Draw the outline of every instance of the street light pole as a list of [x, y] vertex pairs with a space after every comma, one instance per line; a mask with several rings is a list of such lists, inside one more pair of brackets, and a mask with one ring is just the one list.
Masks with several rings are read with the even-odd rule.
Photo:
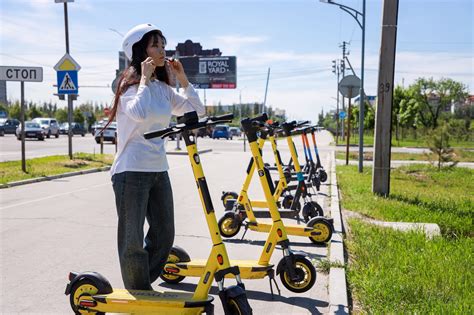
[[[337, 3], [332, 0], [319, 0], [322, 2], [330, 4], [339, 6], [340, 9], [346, 12], [352, 16], [356, 21], [360, 27], [362, 31], [362, 43], [361, 66], [361, 77], [359, 111], [359, 163], [358, 168], [359, 172], [363, 172], [363, 144], [364, 122], [365, 93], [364, 92], [364, 74], [365, 40], [365, 26], [366, 4], [366, 0], [363, 0], [362, 9], [362, 13], [348, 6]], [[362, 21], [359, 21], [359, 16], [360, 16]]]

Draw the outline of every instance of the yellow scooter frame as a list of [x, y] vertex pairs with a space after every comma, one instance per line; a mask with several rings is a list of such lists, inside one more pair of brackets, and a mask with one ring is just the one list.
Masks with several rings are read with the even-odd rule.
[[[231, 209], [226, 204], [226, 210], [228, 210], [218, 222], [221, 235], [225, 237], [233, 237], [238, 233], [242, 224], [248, 229], [258, 232], [268, 233], [271, 228], [271, 224], [262, 222], [257, 220], [253, 207], [257, 205], [263, 208], [268, 208], [271, 203], [267, 197], [265, 201], [252, 202], [249, 198], [247, 191], [250, 185], [255, 168], [255, 163], [253, 163], [248, 170], [248, 174], [245, 180], [239, 195]], [[332, 219], [323, 217], [319, 215], [323, 210], [316, 210], [320, 206], [314, 202], [305, 204], [304, 212], [315, 213], [311, 215], [305, 214], [311, 217], [305, 226], [292, 224], [285, 224], [286, 230], [289, 235], [308, 237], [312, 243], [319, 244], [325, 244], [331, 239], [333, 230]], [[271, 201], [275, 202], [281, 193], [280, 188], [286, 188], [286, 181], [280, 161], [275, 138], [271, 131], [269, 137], [272, 146], [280, 176], [280, 180]], [[297, 174], [302, 178], [301, 170], [296, 153], [294, 143], [291, 136], [286, 136], [287, 141]], [[266, 138], [259, 138], [258, 143], [259, 150], [263, 147]], [[307, 189], [303, 179], [299, 183], [301, 190]], [[299, 195], [295, 195], [295, 198], [299, 199]], [[270, 210], [271, 217], [274, 217]], [[245, 209], [243, 214], [241, 209]], [[279, 212], [280, 216], [283, 213]]]
[[[93, 314], [106, 312], [123, 313], [155, 314], [159, 313], [168, 314], [213, 314], [213, 297], [208, 295], [214, 278], [219, 286], [219, 296], [222, 301], [225, 314], [242, 314], [251, 315], [252, 311], [248, 303], [245, 293], [245, 288], [241, 280], [239, 267], [231, 265], [225, 246], [218, 231], [216, 218], [206, 181], [201, 168], [196, 146], [194, 142], [190, 143], [191, 135], [190, 131], [196, 128], [227, 121], [233, 118], [232, 114], [199, 121], [195, 111], [178, 118], [178, 125], [162, 130], [149, 132], [144, 135], [146, 139], [158, 137], [165, 137], [172, 134], [181, 133], [188, 139], [187, 144], [190, 159], [193, 164], [193, 171], [206, 218], [213, 245], [211, 252], [201, 271], [199, 282], [194, 292], [137, 290], [113, 289], [105, 278], [96, 272], [76, 273], [71, 272], [65, 294], [70, 296], [70, 304], [76, 314]], [[237, 285], [224, 289], [224, 278], [230, 274], [237, 279]]]
[[[279, 262], [276, 273], [280, 275], [280, 279], [286, 288], [293, 292], [305, 292], [311, 288], [314, 284], [316, 279], [316, 271], [310, 260], [302, 253], [292, 252], [290, 249], [286, 229], [280, 217], [277, 206], [271, 192], [263, 170], [263, 162], [256, 139], [252, 135], [257, 133], [255, 129], [251, 134], [244, 126], [244, 133], [246, 131], [253, 158], [259, 172], [260, 176], [261, 185], [267, 198], [273, 202], [269, 202], [269, 207], [272, 214], [273, 223], [267, 227], [269, 234], [258, 261], [246, 260], [231, 260], [230, 263], [239, 267], [241, 279], [261, 279], [268, 276], [271, 284], [274, 272], [273, 269], [274, 265], [270, 264], [270, 260], [276, 245], [280, 245], [283, 250], [284, 256]], [[204, 260], [198, 260], [188, 259], [180, 254], [179, 250], [176, 248], [171, 252], [169, 262], [165, 265], [164, 272], [161, 277], [165, 282], [172, 283], [177, 283], [181, 281], [186, 277], [198, 277], [202, 275], [205, 268]], [[198, 155], [196, 145], [187, 143], [187, 147], [188, 155], [192, 164], [195, 175], [204, 176], [201, 164], [195, 162]], [[264, 116], [242, 121], [243, 126], [247, 123], [267, 118]], [[220, 234], [215, 223], [216, 228], [215, 233]], [[232, 274], [227, 274], [226, 277], [232, 277]], [[273, 290], [271, 286], [272, 294]]]

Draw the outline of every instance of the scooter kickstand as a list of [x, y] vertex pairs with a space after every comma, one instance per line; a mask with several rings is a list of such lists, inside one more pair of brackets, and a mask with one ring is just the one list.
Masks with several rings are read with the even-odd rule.
[[241, 242], [243, 240], [246, 233], [247, 233], [248, 229], [249, 228], [247, 223], [244, 222], [244, 225], [245, 229], [243, 234], [241, 238]]
[[275, 279], [274, 278], [274, 271], [273, 269], [268, 272], [268, 274], [270, 287], [272, 300], [274, 300], [274, 296], [272, 282], [273, 281], [275, 285], [278, 292], [278, 295], [281, 296], [281, 292]]

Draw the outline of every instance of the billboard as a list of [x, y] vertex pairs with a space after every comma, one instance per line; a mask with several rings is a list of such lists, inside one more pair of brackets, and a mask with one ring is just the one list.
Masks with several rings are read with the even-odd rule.
[[236, 75], [236, 56], [220, 56], [218, 57], [180, 57], [179, 59], [190, 82], [194, 87], [204, 89], [235, 89], [237, 80]]

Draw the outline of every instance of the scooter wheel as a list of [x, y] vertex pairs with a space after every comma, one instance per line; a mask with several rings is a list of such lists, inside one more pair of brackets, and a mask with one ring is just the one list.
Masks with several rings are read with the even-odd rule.
[[71, 288], [70, 299], [70, 304], [72, 309], [76, 315], [85, 314], [91, 314], [102, 315], [106, 313], [100, 312], [95, 312], [87, 310], [79, 310], [79, 300], [81, 296], [88, 295], [88, 296], [93, 295], [100, 293], [96, 285], [90, 280], [85, 279], [73, 284], [75, 285]]
[[[160, 277], [164, 282], [172, 284], [177, 284], [181, 282], [181, 281], [185, 279], [185, 276], [176, 275], [168, 272], [166, 272], [166, 266], [160, 276]], [[182, 258], [179, 252], [180, 251], [172, 250], [168, 256], [168, 263], [176, 263], [185, 261], [187, 260]]]
[[324, 244], [330, 241], [332, 237], [332, 227], [330, 223], [326, 220], [324, 218], [317, 217], [313, 218], [307, 223], [307, 227], [312, 227], [315, 231], [319, 232], [318, 235], [313, 235], [308, 238], [314, 243], [317, 244]]
[[314, 201], [310, 201], [312, 202], [307, 202], [303, 207], [302, 215], [303, 215], [304, 222], [308, 222], [313, 218], [320, 216], [324, 216], [324, 212], [320, 205], [316, 202]]
[[[292, 205], [294, 198], [294, 196], [292, 195], [287, 195], [283, 198], [282, 205], [284, 209], [290, 209]], [[296, 209], [297, 211], [301, 210], [301, 203], [298, 201], [296, 201]]]
[[227, 300], [227, 305], [229, 310], [229, 314], [236, 315], [249, 315], [253, 314], [252, 309], [249, 304], [246, 295], [238, 295], [240, 296], [233, 297], [229, 297]]
[[234, 213], [229, 212], [224, 214], [224, 216], [219, 219], [218, 224], [219, 229], [221, 236], [228, 238], [230, 238], [236, 235], [240, 231], [241, 223]]
[[226, 205], [228, 200], [232, 199], [236, 199], [238, 198], [238, 194], [234, 192], [223, 192], [221, 199], [225, 208]]
[[326, 182], [328, 177], [326, 171], [322, 169], [320, 169], [319, 172], [319, 178], [321, 182]]
[[310, 290], [313, 286], [316, 280], [316, 270], [312, 263], [306, 257], [300, 256], [295, 256], [295, 270], [298, 279], [294, 280], [291, 279], [289, 274], [288, 274], [287, 270], [283, 270], [280, 274], [280, 278], [284, 286], [289, 290], [296, 293], [302, 293]]

